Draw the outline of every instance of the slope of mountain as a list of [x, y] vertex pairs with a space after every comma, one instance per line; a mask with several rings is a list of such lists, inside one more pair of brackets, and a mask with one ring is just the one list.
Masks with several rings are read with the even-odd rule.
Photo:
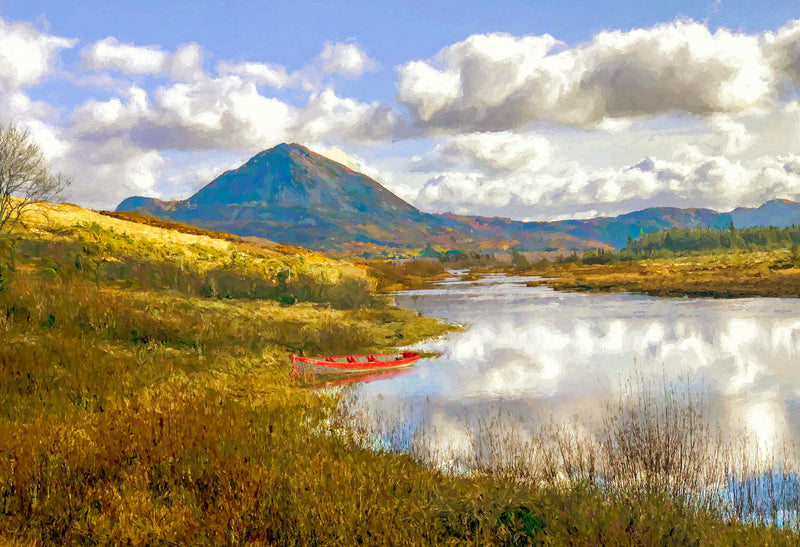
[[255, 156], [239, 168], [222, 174], [187, 200], [170, 202], [140, 197], [127, 198], [118, 206], [117, 211], [135, 211], [243, 236], [258, 236], [285, 243], [297, 244], [320, 250], [335, 250], [343, 247], [367, 249], [371, 247], [405, 247], [411, 242], [423, 242], [434, 236], [435, 240], [449, 239], [441, 218], [420, 211], [393, 194], [372, 179], [296, 144], [282, 144]]
[[356, 254], [417, 249], [429, 244], [450, 248], [494, 250], [514, 247], [524, 250], [609, 248], [624, 247], [629, 237], [666, 228], [727, 228], [732, 221], [738, 227], [773, 224], [782, 226], [800, 223], [800, 204], [784, 200], [770, 201], [756, 209], [740, 208], [726, 214], [707, 209], [651, 208], [614, 217], [548, 222], [524, 222], [507, 219], [446, 214], [442, 215], [424, 213], [401, 199], [370, 178], [296, 144], [282, 144], [258, 154], [237, 169], [226, 172], [185, 201], [165, 201], [137, 196], [125, 199], [116, 211], [134, 211], [201, 227], [246, 236], [258, 236], [282, 243], [295, 244], [322, 251]]
[[745, 208], [741, 207], [733, 210], [730, 214], [734, 225], [739, 228], [744, 228], [756, 226], [765, 226], [770, 225], [778, 227], [785, 227], [800, 224], [800, 203], [793, 202], [788, 200], [771, 200], [756, 208]]

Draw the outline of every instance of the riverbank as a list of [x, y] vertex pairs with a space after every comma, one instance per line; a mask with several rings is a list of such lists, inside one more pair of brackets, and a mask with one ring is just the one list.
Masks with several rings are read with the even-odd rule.
[[610, 497], [589, 484], [550, 489], [499, 474], [449, 475], [420, 465], [407, 456], [364, 449], [359, 439], [329, 422], [338, 401], [334, 394], [312, 392], [289, 379], [289, 353], [361, 353], [393, 348], [447, 332], [450, 327], [441, 321], [389, 306], [373, 294], [374, 282], [362, 268], [316, 255], [285, 252], [199, 234], [187, 234], [101, 216], [76, 207], [63, 206], [51, 212], [49, 222], [31, 220], [12, 246], [3, 247], [0, 299], [0, 543], [30, 545], [130, 544], [219, 545], [393, 544], [397, 545], [642, 544], [686, 542], [712, 544], [795, 544], [797, 538], [789, 531], [727, 523], [674, 497], [633, 491]]
[[538, 263], [525, 270], [525, 274], [541, 276], [546, 279], [530, 282], [531, 286], [547, 286], [557, 290], [584, 292], [629, 292], [658, 296], [678, 297], [683, 296], [725, 298], [748, 297], [800, 297], [800, 267], [791, 261], [789, 251], [761, 251], [757, 252], [736, 252], [721, 254], [702, 254], [680, 257], [619, 262], [610, 264], [578, 265], [574, 264]]

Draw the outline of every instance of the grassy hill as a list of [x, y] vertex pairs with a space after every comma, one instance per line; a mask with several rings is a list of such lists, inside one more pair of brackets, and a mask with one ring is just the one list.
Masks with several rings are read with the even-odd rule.
[[373, 452], [331, 422], [336, 394], [315, 393], [289, 378], [289, 353], [359, 352], [385, 349], [444, 332], [448, 326], [387, 305], [371, 293], [374, 281], [363, 268], [310, 253], [186, 229], [170, 229], [111, 217], [64, 204], [42, 216], [30, 214], [12, 240], [2, 241], [0, 295], [0, 543], [23, 545], [353, 545], [385, 545], [664, 544], [791, 544], [797, 538], [787, 531], [723, 523], [711, 514], [658, 494], [605, 495], [590, 485], [558, 487], [519, 482], [503, 475], [450, 476], [419, 465], [404, 455]]

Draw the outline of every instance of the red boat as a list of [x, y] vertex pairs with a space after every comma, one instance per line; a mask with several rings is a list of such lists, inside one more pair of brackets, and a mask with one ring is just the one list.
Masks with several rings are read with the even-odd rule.
[[353, 374], [394, 370], [410, 366], [420, 358], [420, 354], [412, 352], [396, 352], [393, 353], [340, 356], [308, 357], [298, 356], [292, 353], [293, 375], [297, 376], [304, 375], [331, 374]]

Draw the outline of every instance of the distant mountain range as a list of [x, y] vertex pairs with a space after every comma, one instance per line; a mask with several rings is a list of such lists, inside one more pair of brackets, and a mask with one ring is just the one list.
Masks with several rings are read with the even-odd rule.
[[258, 154], [237, 169], [225, 172], [188, 199], [180, 201], [165, 201], [137, 196], [125, 199], [117, 208], [118, 212], [133, 211], [201, 227], [246, 236], [255, 236], [326, 252], [362, 255], [418, 249], [429, 245], [468, 250], [485, 250], [515, 248], [528, 251], [565, 249], [617, 248], [643, 233], [673, 227], [691, 228], [698, 227], [726, 228], [732, 223], [738, 227], [800, 224], [800, 203], [784, 200], [772, 200], [757, 208], [738, 208], [726, 214], [707, 209], [651, 208], [615, 217], [549, 222], [524, 222], [507, 219], [447, 214], [441, 215], [424, 213], [401, 199], [372, 179], [297, 144], [282, 144]]

